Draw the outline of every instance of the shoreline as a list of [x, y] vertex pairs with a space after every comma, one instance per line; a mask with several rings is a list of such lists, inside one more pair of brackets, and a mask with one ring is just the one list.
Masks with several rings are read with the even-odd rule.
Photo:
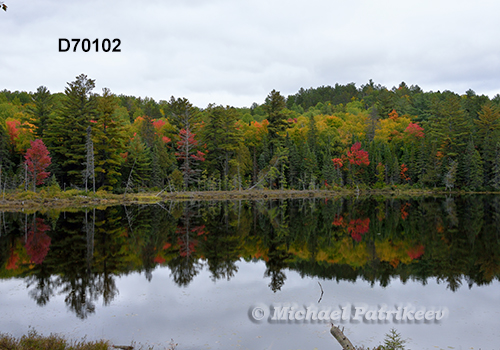
[[209, 191], [163, 192], [148, 192], [121, 194], [114, 194], [106, 192], [87, 193], [80, 191], [69, 194], [62, 192], [49, 196], [43, 193], [23, 192], [7, 194], [6, 199], [0, 199], [0, 211], [48, 210], [55, 209], [103, 208], [116, 205], [141, 205], [154, 204], [169, 201], [211, 201], [234, 200], [264, 200], [287, 199], [302, 199], [311, 198], [323, 199], [339, 197], [363, 197], [372, 196], [405, 197], [460, 195], [477, 195], [500, 194], [500, 192], [491, 192], [487, 191], [481, 192], [451, 191], [424, 189], [362, 189], [310, 190], [255, 190]]

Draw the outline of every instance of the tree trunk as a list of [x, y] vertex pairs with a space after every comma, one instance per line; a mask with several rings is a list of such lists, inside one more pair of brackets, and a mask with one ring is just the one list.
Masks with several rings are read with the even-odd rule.
[[347, 337], [344, 335], [343, 330], [339, 330], [341, 329], [332, 324], [331, 330], [330, 331], [331, 333], [342, 347], [343, 350], [354, 350], [355, 348]]

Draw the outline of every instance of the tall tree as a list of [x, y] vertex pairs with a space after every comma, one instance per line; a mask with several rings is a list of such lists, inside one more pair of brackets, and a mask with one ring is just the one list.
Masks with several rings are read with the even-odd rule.
[[272, 90], [270, 94], [266, 97], [265, 103], [263, 107], [267, 115], [267, 119], [269, 123], [268, 128], [269, 137], [272, 153], [281, 145], [284, 138], [284, 132], [288, 124], [287, 120], [288, 114], [285, 109], [286, 105], [285, 102], [285, 98], [281, 95], [279, 91]]
[[126, 122], [123, 115], [118, 114], [118, 102], [116, 96], [108, 89], [104, 87], [102, 96], [98, 97], [97, 115], [93, 124], [93, 137], [95, 148], [95, 170], [97, 178], [97, 186], [110, 190], [118, 186], [121, 175], [120, 168], [123, 160], [120, 154], [124, 152], [125, 132], [125, 126]]
[[206, 111], [207, 115], [205, 124], [202, 130], [202, 141], [210, 151], [206, 155], [206, 159], [205, 168], [212, 173], [218, 173], [221, 179], [227, 186], [227, 181], [229, 176], [230, 162], [238, 149], [239, 145], [242, 141], [241, 133], [236, 124], [237, 120], [237, 115], [235, 109], [231, 107], [216, 106], [210, 105]]
[[52, 122], [48, 131], [49, 147], [56, 163], [60, 166], [59, 175], [63, 182], [75, 185], [82, 184], [82, 173], [86, 157], [86, 132], [91, 120], [95, 117], [97, 104], [96, 97], [91, 93], [95, 86], [95, 80], [89, 79], [86, 75], [81, 74], [65, 88], [65, 97], [61, 112]]

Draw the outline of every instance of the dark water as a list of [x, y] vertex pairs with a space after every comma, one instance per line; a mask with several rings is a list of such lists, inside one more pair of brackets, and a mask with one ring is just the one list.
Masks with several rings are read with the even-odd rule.
[[[109, 339], [115, 344], [128, 345], [133, 341], [163, 349], [173, 339], [180, 349], [223, 349], [227, 348], [260, 349], [334, 349], [340, 347], [329, 333], [329, 322], [322, 320], [268, 320], [275, 307], [335, 311], [349, 308], [348, 318], [338, 320], [353, 343], [372, 347], [379, 344], [390, 329], [395, 328], [406, 338], [410, 349], [500, 349], [500, 301], [500, 196], [468, 196], [464, 197], [395, 199], [386, 197], [309, 200], [162, 203], [150, 206], [121, 206], [75, 212], [56, 211], [41, 213], [0, 213], [0, 331], [20, 336], [32, 327], [41, 333], [60, 333], [72, 338]], [[355, 312], [363, 308], [376, 311], [405, 309], [436, 312], [443, 311], [446, 317], [418, 320], [369, 318], [352, 319]], [[256, 305], [267, 312], [262, 323], [252, 322], [249, 315]]]

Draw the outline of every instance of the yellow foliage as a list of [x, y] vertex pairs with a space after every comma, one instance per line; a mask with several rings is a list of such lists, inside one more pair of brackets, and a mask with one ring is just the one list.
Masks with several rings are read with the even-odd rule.
[[375, 131], [374, 141], [383, 142], [387, 143], [393, 140], [400, 140], [403, 138], [403, 134], [405, 130], [411, 122], [411, 118], [407, 115], [404, 115], [397, 118], [389, 118], [381, 120], [379, 126]]

